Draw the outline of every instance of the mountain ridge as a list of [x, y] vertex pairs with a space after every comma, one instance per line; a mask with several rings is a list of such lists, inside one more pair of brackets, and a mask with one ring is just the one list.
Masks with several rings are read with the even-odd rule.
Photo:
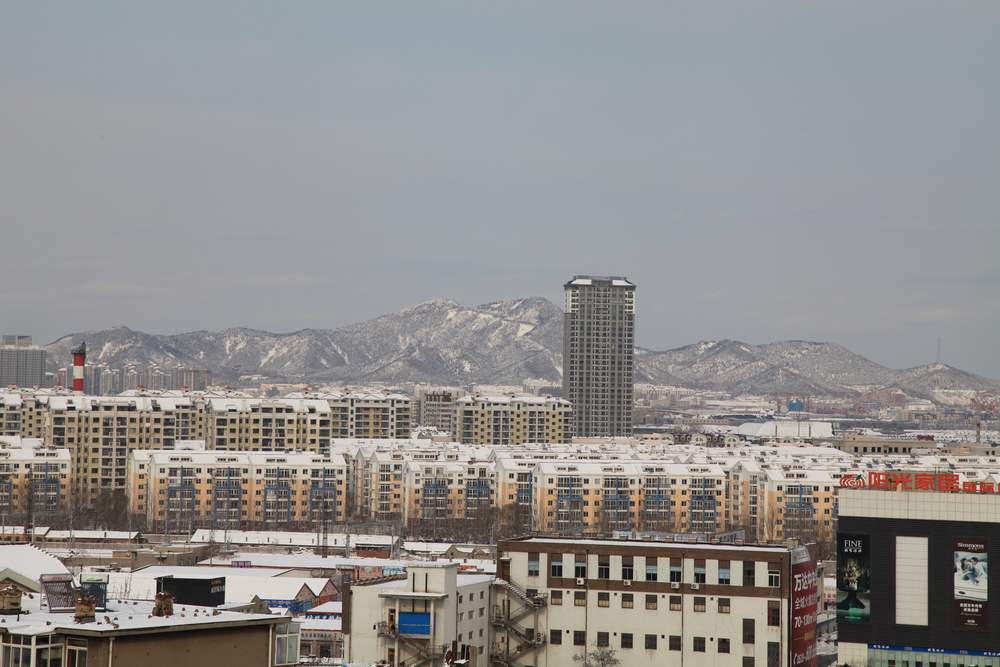
[[[562, 309], [543, 297], [529, 297], [465, 306], [449, 299], [436, 299], [333, 329], [306, 328], [281, 334], [248, 327], [190, 331], [173, 334], [151, 334], [124, 326], [64, 335], [46, 346], [51, 368], [69, 363], [69, 349], [86, 340], [91, 361], [117, 367], [127, 364], [173, 366], [182, 365], [207, 368], [221, 380], [232, 381], [243, 375], [262, 375], [276, 381], [339, 382], [428, 382], [442, 384], [505, 384], [534, 379], [561, 382]], [[942, 389], [1000, 392], [1000, 382], [943, 364], [927, 364], [906, 369], [891, 369], [833, 342], [789, 340], [755, 345], [732, 339], [706, 340], [667, 350], [636, 348], [636, 381], [701, 389], [773, 395], [857, 395], [873, 387], [897, 387], [914, 396], [929, 398]]]

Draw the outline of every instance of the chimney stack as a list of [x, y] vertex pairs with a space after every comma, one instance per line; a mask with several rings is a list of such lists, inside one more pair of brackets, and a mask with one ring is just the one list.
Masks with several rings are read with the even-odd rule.
[[166, 592], [156, 593], [154, 607], [152, 611], [152, 615], [158, 617], [169, 617], [173, 615], [173, 603], [174, 597], [172, 593]]
[[82, 395], [84, 392], [84, 371], [86, 359], [86, 345], [84, 341], [79, 346], [72, 350], [73, 361], [72, 388], [74, 394]]
[[94, 597], [86, 594], [79, 593], [76, 598], [74, 613], [74, 621], [77, 623], [89, 623], [95, 621], [96, 602]]
[[0, 615], [16, 615], [21, 613], [22, 595], [22, 591], [13, 584], [9, 584], [0, 588]]

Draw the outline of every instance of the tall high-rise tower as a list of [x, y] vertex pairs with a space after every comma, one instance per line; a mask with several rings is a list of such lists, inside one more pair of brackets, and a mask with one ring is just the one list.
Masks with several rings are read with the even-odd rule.
[[33, 344], [30, 336], [20, 335], [2, 335], [0, 339], [0, 387], [11, 385], [22, 387], [35, 387], [44, 385], [45, 375], [46, 351]]
[[574, 436], [629, 436], [632, 432], [634, 361], [635, 286], [623, 276], [576, 276], [565, 284], [565, 305], [563, 349], [563, 397], [574, 405]]

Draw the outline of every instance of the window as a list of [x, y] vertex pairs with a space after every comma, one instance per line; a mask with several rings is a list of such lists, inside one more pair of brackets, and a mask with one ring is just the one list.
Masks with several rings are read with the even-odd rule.
[[633, 637], [632, 633], [621, 633], [621, 649], [629, 649], [633, 648]]
[[755, 643], [755, 623], [753, 618], [745, 618], [743, 621], [743, 643]]
[[550, 632], [549, 643], [552, 645], [561, 645], [562, 635], [562, 631], [557, 629], [551, 629]]
[[550, 590], [550, 604], [556, 606], [562, 605], [562, 595], [563, 595], [561, 590]]
[[743, 586], [755, 586], [755, 561], [743, 561]]
[[65, 667], [86, 667], [87, 663], [87, 639], [70, 638], [67, 638], [66, 653], [67, 662]]
[[682, 650], [681, 638], [680, 636], [670, 635], [669, 638], [669, 650], [674, 651], [678, 651]]
[[768, 626], [780, 626], [780, 601], [770, 600], [769, 599], [767, 612]]
[[535, 577], [539, 576], [539, 553], [528, 553], [528, 569], [527, 576], [531, 577]]
[[598, 579], [610, 579], [610, 556], [602, 555], [598, 557]]
[[721, 654], [730, 654], [730, 642], [728, 638], [719, 638], [717, 645], [717, 652]]
[[726, 560], [719, 560], [718, 581], [719, 585], [730, 585], [731, 570], [730, 569], [730, 561]]
[[622, 580], [631, 580], [634, 578], [633, 559], [631, 556], [622, 556]]
[[678, 559], [671, 559], [670, 564], [670, 583], [681, 583], [682, 579], [682, 562]]
[[682, 611], [682, 597], [678, 595], [671, 595], [669, 599], [669, 607], [671, 611]]
[[633, 594], [629, 593], [623, 593], [621, 599], [621, 607], [630, 609], [634, 607]]
[[693, 652], [706, 652], [706, 641], [704, 637], [693, 637]]
[[778, 564], [768, 564], [768, 586], [774, 588], [780, 587], [780, 569]]
[[655, 650], [657, 647], [657, 634], [645, 634], [644, 639], [644, 644], [646, 649]]
[[602, 632], [598, 631], [597, 634], [596, 645], [599, 647], [609, 647], [609, 632]]
[[645, 594], [645, 608], [648, 610], [653, 610], [657, 609], [657, 596], [654, 594]]
[[610, 599], [610, 594], [607, 592], [598, 592], [598, 607], [609, 607]]
[[719, 597], [718, 600], [718, 613], [723, 614], [730, 614], [730, 598], [723, 598]]
[[742, 660], [742, 667], [755, 667], [755, 661], [754, 657], [750, 656], [745, 656]]
[[704, 559], [695, 559], [694, 570], [694, 582], [697, 583], [702, 584], [706, 583], [706, 565]]
[[657, 581], [657, 566], [655, 560], [651, 564], [648, 558], [645, 567], [645, 580], [653, 582]]
[[560, 578], [563, 577], [563, 565], [562, 554], [551, 554], [550, 559], [550, 570], [551, 576]]
[[299, 661], [299, 648], [300, 640], [298, 623], [286, 623], [276, 626], [275, 665], [297, 665]]
[[[42, 635], [35, 638], [34, 660], [33, 664], [37, 667], [62, 667], [63, 646], [60, 638], [53, 635]], [[27, 636], [11, 635], [4, 640], [5, 644], [2, 648], [4, 665], [28, 665], [32, 657], [31, 638]]]
[[574, 576], [577, 578], [587, 578], [587, 561], [586, 563], [587, 555], [585, 554], [576, 554], [575, 559]]
[[573, 632], [573, 642], [575, 646], [584, 646], [586, 643], [586, 632], [577, 630]]
[[574, 606], [586, 606], [586, 591], [574, 591]]
[[706, 597], [699, 597], [695, 596], [694, 599], [694, 612], [706, 612]]
[[768, 642], [767, 647], [767, 667], [780, 667], [780, 647], [778, 642]]

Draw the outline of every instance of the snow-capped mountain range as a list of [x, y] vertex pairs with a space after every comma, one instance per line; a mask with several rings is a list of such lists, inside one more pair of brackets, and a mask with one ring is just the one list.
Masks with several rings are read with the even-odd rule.
[[[441, 384], [518, 383], [528, 378], [561, 381], [562, 309], [544, 298], [531, 297], [470, 307], [446, 300], [429, 301], [397, 312], [336, 329], [307, 329], [285, 334], [242, 328], [163, 335], [148, 334], [123, 327], [67, 335], [46, 346], [52, 368], [68, 365], [71, 348], [86, 340], [89, 361], [119, 367], [129, 364], [209, 368], [218, 379], [232, 380], [241, 375], [258, 374], [280, 381], [335, 382], [425, 382]], [[911, 395], [929, 397], [935, 389], [961, 389], [1000, 392], [1000, 383], [939, 363], [902, 370], [889, 369], [834, 343], [791, 341], [754, 345], [732, 340], [705, 341], [663, 352], [637, 348], [635, 381], [743, 393], [786, 395], [846, 395], [874, 387], [899, 387]]]

